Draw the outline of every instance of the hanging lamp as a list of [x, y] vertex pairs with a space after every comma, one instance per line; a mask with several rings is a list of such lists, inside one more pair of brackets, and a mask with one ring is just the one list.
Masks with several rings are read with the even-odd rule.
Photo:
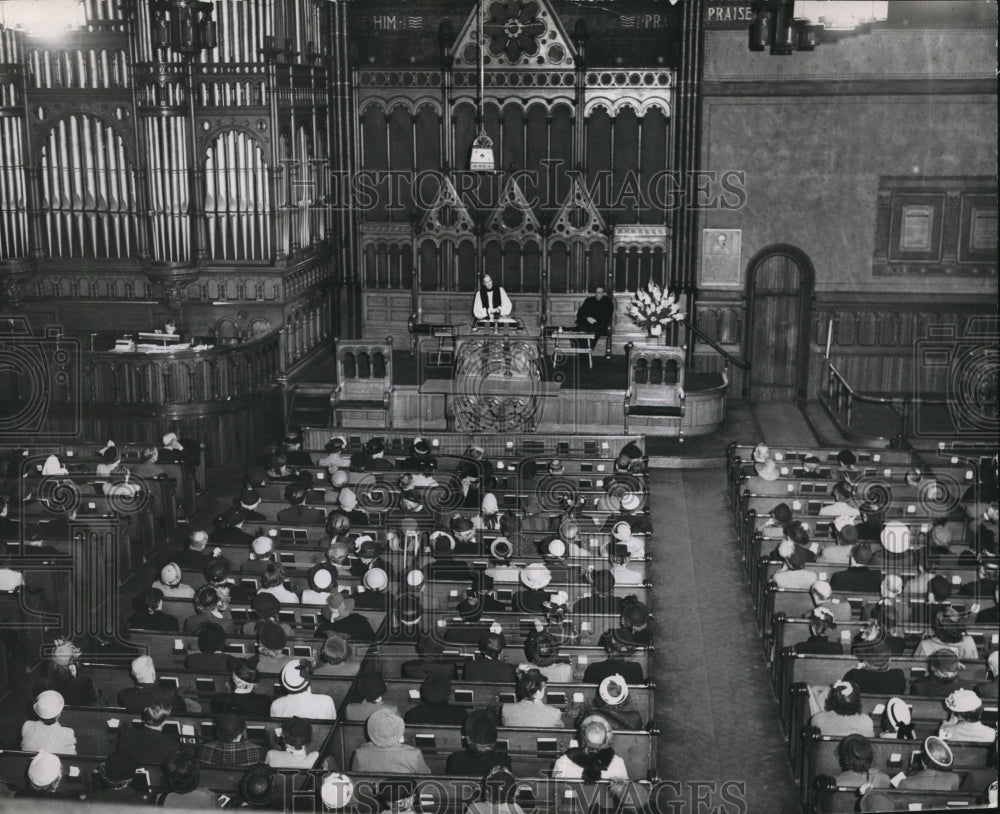
[[484, 66], [483, 9], [482, 0], [477, 0], [478, 89], [477, 108], [477, 124], [478, 132], [472, 143], [469, 167], [470, 171], [483, 172], [493, 172], [496, 168], [493, 144], [485, 130], [483, 112], [485, 70]]

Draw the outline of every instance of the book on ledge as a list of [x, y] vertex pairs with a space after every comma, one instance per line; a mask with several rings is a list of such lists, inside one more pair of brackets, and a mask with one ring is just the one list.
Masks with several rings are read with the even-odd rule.
[[144, 332], [138, 332], [139, 342], [147, 344], [173, 344], [180, 343], [182, 337], [178, 334], [169, 334], [157, 331], [152, 333]]

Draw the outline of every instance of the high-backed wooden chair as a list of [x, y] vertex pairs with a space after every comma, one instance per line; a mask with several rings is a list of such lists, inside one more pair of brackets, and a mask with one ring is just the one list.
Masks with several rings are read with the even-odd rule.
[[629, 343], [626, 347], [628, 367], [628, 387], [624, 400], [624, 428], [626, 433], [642, 427], [645, 434], [681, 436], [685, 404], [684, 378], [685, 374], [684, 348], [635, 344]]
[[392, 421], [392, 337], [387, 337], [385, 342], [361, 341], [338, 342], [336, 355], [337, 365], [337, 386], [331, 395], [331, 408], [336, 427], [376, 427], [390, 428]]

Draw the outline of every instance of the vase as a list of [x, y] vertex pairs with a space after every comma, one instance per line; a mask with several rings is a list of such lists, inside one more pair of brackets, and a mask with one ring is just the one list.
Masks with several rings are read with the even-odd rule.
[[647, 327], [648, 333], [649, 338], [656, 338], [661, 336], [663, 332], [663, 326], [660, 324], [652, 324]]

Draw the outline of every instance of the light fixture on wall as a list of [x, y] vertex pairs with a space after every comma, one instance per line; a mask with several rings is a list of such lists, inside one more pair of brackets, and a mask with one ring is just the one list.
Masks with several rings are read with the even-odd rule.
[[470, 171], [485, 172], [492, 172], [496, 169], [496, 165], [492, 142], [485, 130], [483, 113], [484, 101], [485, 69], [484, 65], [485, 55], [485, 45], [483, 37], [483, 7], [482, 0], [478, 0], [477, 7], [477, 36], [478, 70], [477, 125], [478, 132], [472, 143], [469, 167]]

